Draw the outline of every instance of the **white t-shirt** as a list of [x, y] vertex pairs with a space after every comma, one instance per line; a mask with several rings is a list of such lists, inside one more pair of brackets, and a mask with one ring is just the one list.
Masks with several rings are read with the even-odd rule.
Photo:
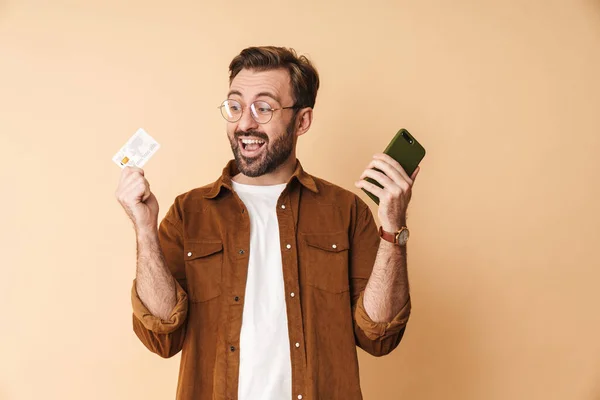
[[261, 186], [240, 184], [233, 181], [233, 188], [245, 205], [250, 218], [250, 253], [240, 341], [240, 358], [238, 400], [272, 400], [291, 399], [291, 360], [281, 254], [277, 213], [277, 202], [286, 185]]

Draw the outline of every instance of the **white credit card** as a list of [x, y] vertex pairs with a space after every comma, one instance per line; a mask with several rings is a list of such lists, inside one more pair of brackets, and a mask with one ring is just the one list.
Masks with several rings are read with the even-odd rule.
[[160, 148], [160, 144], [141, 128], [140, 128], [114, 156], [113, 161], [122, 168], [129, 166], [133, 166], [141, 168], [152, 156]]

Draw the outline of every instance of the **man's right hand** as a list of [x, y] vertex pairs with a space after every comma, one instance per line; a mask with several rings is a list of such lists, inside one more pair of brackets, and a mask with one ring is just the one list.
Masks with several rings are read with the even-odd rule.
[[134, 167], [125, 167], [122, 171], [117, 189], [115, 195], [134, 225], [137, 233], [152, 232], [156, 230], [157, 226], [159, 207], [156, 197], [150, 190], [150, 186], [144, 175], [144, 171], [140, 168]]
[[159, 242], [157, 230], [157, 224], [159, 207], [156, 197], [152, 193], [148, 182], [145, 177], [142, 169], [135, 167], [125, 167], [122, 171], [118, 187], [115, 195], [136, 228], [137, 243], [136, 292], [142, 302], [153, 315], [163, 320], [168, 320], [177, 302], [175, 280], [167, 266]]

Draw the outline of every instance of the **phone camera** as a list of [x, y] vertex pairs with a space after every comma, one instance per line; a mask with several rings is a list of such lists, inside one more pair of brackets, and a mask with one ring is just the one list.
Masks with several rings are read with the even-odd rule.
[[403, 138], [407, 141], [412, 145], [414, 142], [414, 141], [407, 132], [403, 132], [402, 134]]

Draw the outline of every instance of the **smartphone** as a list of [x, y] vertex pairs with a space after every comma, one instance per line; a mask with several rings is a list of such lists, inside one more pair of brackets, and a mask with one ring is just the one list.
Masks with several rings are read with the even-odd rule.
[[[408, 175], [411, 176], [416, 169], [426, 153], [424, 147], [405, 129], [400, 129], [384, 151], [384, 153], [390, 156], [399, 163]], [[364, 189], [362, 189], [378, 206], [379, 204], [379, 198], [373, 194]], [[368, 177], [363, 179], [376, 185], [381, 188], [384, 188], [378, 182]], [[383, 172], [379, 170], [375, 168], [376, 171]]]

